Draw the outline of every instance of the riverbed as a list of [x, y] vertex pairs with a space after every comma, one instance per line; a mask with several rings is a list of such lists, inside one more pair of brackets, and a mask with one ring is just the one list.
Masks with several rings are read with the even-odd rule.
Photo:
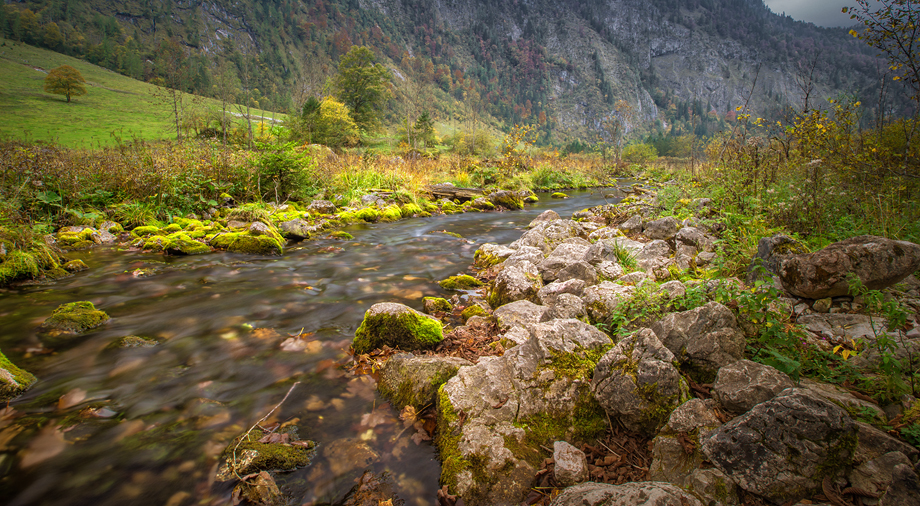
[[[322, 504], [340, 501], [364, 470], [388, 474], [399, 497], [408, 505], [434, 505], [440, 468], [431, 442], [413, 440], [394, 411], [376, 392], [372, 378], [348, 373], [348, 347], [365, 311], [377, 302], [400, 302], [420, 310], [424, 296], [451, 297], [436, 282], [454, 274], [467, 273], [476, 249], [485, 242], [507, 244], [518, 238], [532, 218], [550, 208], [567, 218], [580, 209], [617, 201], [605, 190], [569, 192], [570, 199], [556, 200], [543, 193], [539, 202], [520, 211], [457, 214], [347, 227], [354, 240], [321, 239], [289, 244], [280, 258], [219, 253], [188, 257], [173, 257], [108, 247], [68, 255], [85, 261], [91, 269], [56, 282], [0, 292], [0, 348], [12, 361], [40, 378], [33, 388], [0, 413], [0, 501], [9, 505], [153, 505], [228, 504], [233, 483], [214, 483], [217, 457], [229, 442], [270, 412], [290, 390], [290, 395], [265, 423], [276, 421], [296, 427], [300, 437], [318, 442], [319, 450], [311, 466], [277, 476], [278, 483], [294, 504]], [[52, 339], [38, 332], [38, 327], [59, 304], [87, 299], [112, 317], [104, 327], [67, 339]], [[110, 346], [129, 334], [157, 341], [157, 346], [124, 348]]]

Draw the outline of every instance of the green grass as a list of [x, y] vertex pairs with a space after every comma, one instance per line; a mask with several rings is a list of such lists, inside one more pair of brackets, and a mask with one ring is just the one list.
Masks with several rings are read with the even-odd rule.
[[[0, 38], [0, 137], [33, 141], [53, 142], [67, 147], [84, 148], [113, 145], [117, 142], [116, 138], [154, 140], [175, 138], [175, 131], [170, 104], [159, 103], [152, 93], [159, 87], [133, 79], [69, 56]], [[71, 104], [64, 97], [43, 92], [43, 81], [48, 70], [66, 64], [76, 68], [86, 80], [87, 95], [72, 98]], [[220, 102], [187, 94], [186, 98], [195, 98], [199, 104], [194, 106], [203, 112], [210, 112], [216, 116], [220, 110]], [[253, 110], [253, 114], [271, 116], [270, 112]]]

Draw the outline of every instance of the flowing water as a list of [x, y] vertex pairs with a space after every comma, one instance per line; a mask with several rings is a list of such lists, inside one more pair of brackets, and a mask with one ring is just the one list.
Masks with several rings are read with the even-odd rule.
[[[602, 191], [571, 192], [568, 200], [544, 199], [522, 211], [459, 214], [349, 227], [353, 241], [318, 240], [289, 245], [281, 258], [218, 253], [192, 257], [173, 257], [107, 248], [69, 255], [83, 259], [92, 269], [55, 283], [0, 292], [0, 347], [13, 362], [34, 373], [40, 380], [0, 415], [0, 503], [11, 505], [180, 505], [229, 503], [232, 485], [213, 482], [218, 456], [230, 441], [272, 410], [296, 382], [300, 382], [266, 422], [279, 421], [295, 425], [301, 438], [317, 441], [320, 450], [311, 466], [278, 475], [278, 484], [298, 504], [340, 501], [365, 469], [388, 473], [405, 505], [434, 504], [440, 469], [431, 443], [413, 441], [392, 408], [377, 394], [372, 378], [347, 372], [348, 347], [365, 311], [376, 302], [400, 302], [421, 310], [423, 296], [449, 296], [436, 281], [468, 270], [477, 246], [487, 242], [506, 244], [518, 238], [529, 221], [549, 208], [568, 218], [575, 211], [607, 202]], [[51, 340], [37, 329], [59, 304], [87, 299], [112, 317], [104, 327], [66, 340]], [[146, 348], [112, 348], [110, 344], [129, 334], [158, 340], [160, 345]], [[292, 335], [307, 335], [296, 348], [285, 342]], [[440, 231], [461, 234], [462, 240]]]

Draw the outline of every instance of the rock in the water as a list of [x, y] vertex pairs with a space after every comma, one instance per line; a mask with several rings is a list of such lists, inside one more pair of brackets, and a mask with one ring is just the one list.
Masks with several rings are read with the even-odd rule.
[[841, 407], [803, 389], [789, 388], [770, 400], [760, 404], [716, 430], [702, 445], [702, 449], [710, 461], [743, 489], [762, 496], [777, 504], [808, 497], [821, 490], [821, 483], [825, 476], [834, 476], [852, 461], [858, 440], [856, 424]]
[[79, 333], [101, 326], [111, 318], [104, 312], [96, 309], [92, 303], [88, 301], [80, 301], [61, 305], [53, 311], [51, 316], [42, 323], [42, 329], [46, 331], [56, 330], [64, 332]]
[[299, 439], [293, 427], [284, 428], [277, 432], [269, 433], [257, 427], [235, 438], [222, 453], [215, 477], [217, 481], [228, 481], [237, 480], [238, 476], [242, 476], [263, 471], [286, 471], [309, 465], [315, 453], [315, 442]]
[[279, 223], [279, 228], [283, 236], [295, 239], [309, 239], [313, 234], [322, 229], [321, 226], [312, 225], [304, 219], [295, 219]]
[[280, 506], [285, 504], [286, 502], [278, 486], [270, 474], [265, 471], [261, 471], [248, 479], [237, 484], [234, 488], [234, 496], [251, 504], [262, 506]]
[[920, 245], [905, 241], [898, 241], [876, 236], [864, 235], [837, 242], [813, 253], [791, 256], [783, 260], [779, 274], [784, 287], [790, 293], [800, 297], [815, 299], [845, 295], [849, 293], [848, 276], [852, 273], [858, 276], [864, 286], [871, 290], [880, 290], [899, 282], [920, 268]]
[[517, 326], [528, 329], [533, 325], [540, 322], [543, 315], [549, 308], [545, 306], [541, 306], [525, 300], [521, 300], [504, 305], [495, 310], [493, 314], [502, 328]]
[[769, 366], [747, 360], [740, 360], [719, 369], [712, 390], [713, 397], [727, 410], [736, 414], [745, 413], [756, 405], [771, 399], [780, 392], [795, 385], [789, 376]]
[[34, 384], [36, 380], [35, 376], [28, 372], [21, 369], [7, 359], [4, 354], [0, 351], [0, 402], [7, 402], [23, 393]]
[[588, 477], [588, 466], [585, 453], [564, 441], [555, 441], [553, 448], [553, 459], [555, 463], [554, 471], [554, 475], [558, 484], [564, 487], [570, 486], [587, 481]]
[[619, 485], [613, 485], [602, 483], [587, 482], [566, 489], [550, 503], [550, 506], [686, 506], [704, 506], [701, 502], [691, 494], [672, 484], [657, 482], [632, 482]]
[[511, 210], [523, 209], [524, 205], [523, 199], [514, 192], [506, 190], [501, 190], [489, 194], [488, 197], [492, 204]]
[[643, 329], [622, 340], [602, 357], [593, 373], [592, 388], [598, 401], [612, 419], [618, 420], [629, 430], [653, 436], [667, 421], [672, 412], [687, 396], [687, 387], [674, 364], [675, 358], [650, 329]]
[[411, 308], [402, 304], [394, 303], [379, 303], [374, 305], [366, 312], [363, 320], [355, 335], [353, 346], [356, 354], [367, 353], [384, 345], [405, 350], [413, 350], [433, 347], [443, 340], [443, 332], [441, 322], [431, 317], [418, 312]]
[[710, 302], [705, 305], [692, 310], [669, 314], [653, 325], [652, 329], [664, 345], [675, 354], [681, 363], [689, 365], [692, 370], [697, 370], [704, 376], [714, 376], [717, 370], [742, 358], [746, 341], [731, 310], [716, 302]]
[[524, 261], [519, 265], [515, 265], [503, 268], [494, 281], [490, 291], [488, 301], [491, 307], [496, 308], [512, 302], [521, 300], [536, 301], [538, 292], [543, 286], [543, 282], [537, 267], [530, 262]]
[[674, 238], [678, 230], [678, 223], [675, 218], [669, 216], [645, 223], [643, 230], [643, 234], [650, 239], [657, 240], [666, 240]]
[[469, 361], [456, 357], [420, 356], [409, 354], [400, 353], [389, 358], [383, 367], [380, 376], [378, 388], [382, 395], [387, 398], [394, 407], [399, 410], [408, 404], [420, 411], [427, 406], [433, 406], [436, 400], [437, 390], [449, 379], [454, 376], [459, 368], [472, 365]]

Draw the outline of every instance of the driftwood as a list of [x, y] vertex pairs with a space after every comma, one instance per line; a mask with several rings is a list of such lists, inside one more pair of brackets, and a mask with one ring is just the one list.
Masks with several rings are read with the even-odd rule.
[[462, 188], [453, 186], [441, 185], [429, 185], [426, 190], [437, 198], [461, 199], [472, 200], [484, 196], [485, 194], [484, 190], [475, 188]]

